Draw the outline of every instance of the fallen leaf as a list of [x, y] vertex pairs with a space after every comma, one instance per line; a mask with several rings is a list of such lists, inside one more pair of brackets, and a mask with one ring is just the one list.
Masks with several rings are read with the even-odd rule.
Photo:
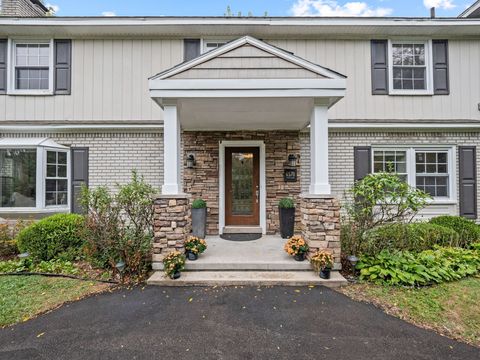
[[293, 291], [297, 292], [295, 293], [300, 293], [300, 290], [297, 289]]
[[187, 301], [192, 302], [193, 300], [193, 298], [189, 298], [189, 300]]
[[37, 338], [39, 338], [45, 334], [45, 332], [41, 332], [43, 333], [39, 333], [37, 336]]

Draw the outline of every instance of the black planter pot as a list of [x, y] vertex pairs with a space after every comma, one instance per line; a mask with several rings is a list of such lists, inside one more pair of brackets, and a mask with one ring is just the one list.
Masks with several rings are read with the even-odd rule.
[[297, 261], [304, 261], [305, 259], [305, 253], [301, 253], [303, 254], [298, 254], [294, 255], [294, 259]]
[[188, 251], [186, 252], [187, 258], [188, 260], [193, 261], [197, 260], [198, 258], [198, 254], [196, 254], [190, 251]]
[[294, 235], [295, 215], [295, 208], [283, 208], [279, 207], [279, 211], [280, 231], [281, 237], [285, 239], [292, 237]]
[[325, 269], [321, 269], [319, 274], [320, 278], [325, 279], [330, 279], [331, 272], [331, 268], [323, 268]]
[[181, 277], [181, 273], [182, 272], [178, 271], [176, 272], [170, 276], [171, 278], [171, 279], [175, 280]]
[[207, 208], [196, 208], [198, 209], [193, 209], [191, 210], [192, 222], [192, 235], [198, 237], [202, 239], [204, 239], [206, 235], [206, 224]]

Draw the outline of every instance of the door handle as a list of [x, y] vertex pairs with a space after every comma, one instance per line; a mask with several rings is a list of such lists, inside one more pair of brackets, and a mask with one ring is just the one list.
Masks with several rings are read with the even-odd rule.
[[257, 185], [256, 190], [256, 203], [260, 202], [259, 201], [259, 188]]

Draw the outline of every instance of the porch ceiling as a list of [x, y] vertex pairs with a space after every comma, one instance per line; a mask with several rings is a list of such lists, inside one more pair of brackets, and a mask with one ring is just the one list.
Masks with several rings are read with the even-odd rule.
[[178, 104], [179, 118], [183, 129], [189, 130], [300, 130], [307, 126], [310, 120], [311, 113], [314, 102], [312, 98], [238, 98], [234, 99], [224, 98], [206, 98], [198, 99], [190, 98], [188, 99], [179, 99]]

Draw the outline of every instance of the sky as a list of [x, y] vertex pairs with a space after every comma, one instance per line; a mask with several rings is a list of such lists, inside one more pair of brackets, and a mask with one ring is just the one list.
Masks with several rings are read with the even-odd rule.
[[437, 16], [448, 16], [455, 17], [475, 1], [473, 0], [356, 0], [352, 1], [344, 0], [68, 0], [67, 0], [45, 0], [46, 4], [55, 10], [57, 16], [224, 16], [228, 5], [235, 16], [240, 11], [244, 17], [250, 13], [255, 16], [262, 16], [266, 13], [270, 16], [421, 16], [429, 16], [429, 9], [434, 5], [437, 9]]

